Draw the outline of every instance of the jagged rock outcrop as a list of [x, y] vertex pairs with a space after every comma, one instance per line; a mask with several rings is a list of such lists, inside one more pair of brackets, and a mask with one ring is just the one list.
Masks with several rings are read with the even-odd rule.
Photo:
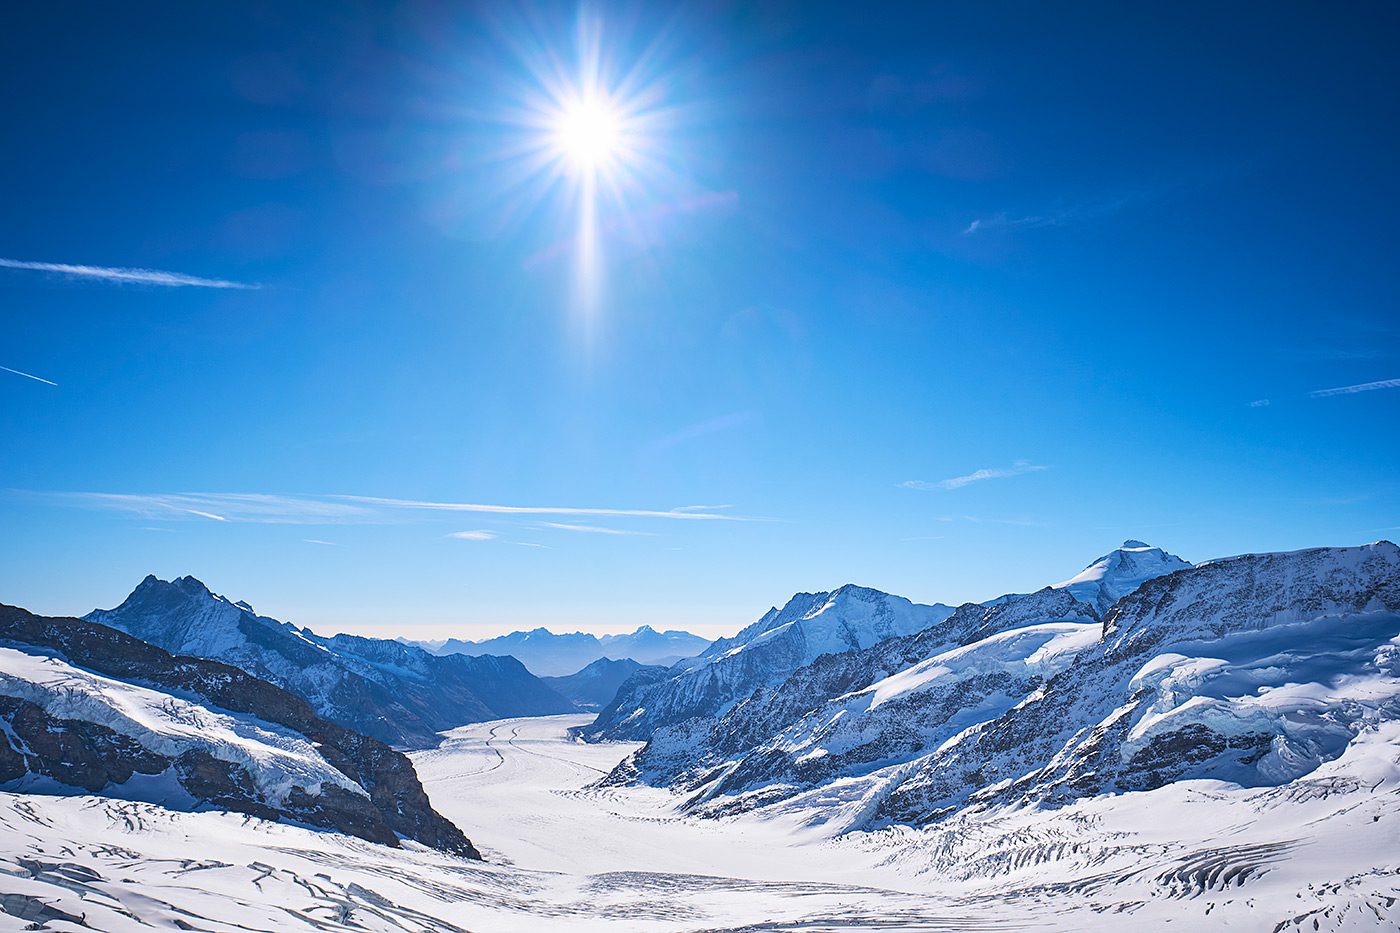
[[320, 718], [302, 698], [228, 664], [174, 655], [120, 631], [83, 619], [37, 616], [17, 607], [0, 605], [0, 782], [42, 789], [42, 778], [90, 792], [144, 799], [155, 794], [167, 805], [212, 806], [270, 819], [292, 819], [396, 846], [400, 836], [465, 857], [480, 858], [467, 836], [432, 808], [409, 759], [384, 743]]

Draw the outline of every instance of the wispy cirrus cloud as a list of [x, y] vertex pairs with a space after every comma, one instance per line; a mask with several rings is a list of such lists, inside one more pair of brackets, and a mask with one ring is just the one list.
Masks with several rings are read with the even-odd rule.
[[495, 539], [497, 537], [496, 533], [486, 530], [467, 530], [447, 534], [445, 537], [461, 540], [478, 541], [486, 541]]
[[1316, 390], [1309, 393], [1310, 398], [1322, 398], [1340, 395], [1346, 395], [1387, 389], [1400, 388], [1400, 379], [1389, 379], [1378, 381], [1326, 389]]
[[508, 515], [544, 515], [633, 517], [684, 520], [707, 520], [749, 522], [763, 519], [725, 514], [712, 507], [687, 506], [665, 510], [626, 508], [607, 508], [560, 506], [513, 506], [477, 503], [447, 502], [359, 496], [333, 496], [332, 499], [372, 506], [378, 506], [397, 509], [482, 513]]
[[749, 522], [765, 520], [727, 513], [728, 506], [688, 505], [666, 510], [626, 508], [600, 508], [561, 506], [519, 506], [338, 495], [288, 495], [257, 493], [219, 493], [197, 492], [167, 493], [46, 492], [10, 490], [10, 494], [52, 501], [65, 505], [127, 513], [149, 519], [182, 520], [197, 518], [224, 522], [305, 525], [362, 524], [385, 524], [410, 521], [424, 513], [462, 514], [466, 513], [537, 518], [542, 517], [577, 518], [608, 517], [673, 520]]
[[90, 279], [114, 283], [143, 284], [170, 287], [197, 287], [221, 289], [258, 289], [260, 285], [221, 279], [207, 278], [169, 271], [123, 267], [107, 267], [77, 264], [27, 261], [4, 258], [0, 258], [0, 268], [51, 273], [77, 278]]
[[1103, 219], [1155, 197], [1154, 193], [1143, 192], [1125, 195], [1119, 197], [1085, 201], [1059, 206], [1033, 213], [1018, 213], [1000, 212], [973, 219], [961, 232], [962, 237], [1002, 230], [1026, 230], [1059, 227], [1068, 227]]
[[224, 522], [302, 525], [333, 524], [372, 524], [393, 521], [392, 517], [362, 506], [310, 497], [247, 493], [160, 493], [30, 492], [19, 491], [20, 495], [50, 500], [66, 505], [127, 513], [149, 519], [188, 520], [192, 517]]
[[922, 490], [955, 490], [974, 483], [991, 479], [1008, 478], [1029, 473], [1045, 471], [1049, 467], [1024, 460], [1018, 460], [1008, 467], [980, 469], [968, 474], [936, 481], [908, 480], [898, 484], [903, 488]]
[[634, 530], [627, 530], [581, 523], [541, 522], [537, 527], [559, 530], [617, 536], [655, 536], [654, 533]]
[[0, 370], [43, 383], [48, 385], [57, 387], [57, 383], [41, 377], [5, 366], [0, 366]]

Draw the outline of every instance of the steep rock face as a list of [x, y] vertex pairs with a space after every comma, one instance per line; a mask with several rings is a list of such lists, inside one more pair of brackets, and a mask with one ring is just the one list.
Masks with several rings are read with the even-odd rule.
[[598, 709], [610, 703], [617, 693], [619, 687], [641, 671], [643, 676], [662, 674], [666, 667], [643, 665], [631, 659], [617, 659], [603, 658], [593, 662], [574, 674], [566, 676], [541, 678], [550, 686], [582, 709]]
[[615, 773], [614, 781], [634, 777], [699, 792], [691, 803], [761, 789], [756, 799], [740, 804], [770, 803], [835, 778], [863, 773], [926, 753], [959, 731], [991, 718], [1023, 699], [1098, 640], [1100, 623], [1094, 610], [1062, 590], [1046, 589], [1030, 594], [1008, 596], [988, 604], [965, 604], [944, 620], [916, 634], [888, 639], [863, 650], [823, 656], [777, 685], [758, 689], [735, 705], [718, 723], [695, 720], [659, 728], [645, 747]]
[[912, 634], [939, 623], [953, 613], [951, 606], [914, 604], [908, 600], [868, 588], [849, 585], [828, 593], [797, 594], [782, 609], [774, 608], [733, 638], [718, 640], [698, 657], [676, 663], [665, 679], [625, 684], [584, 735], [594, 739], [646, 739], [658, 728], [696, 718], [718, 718], [759, 687], [774, 685], [823, 655], [860, 650], [891, 637]]
[[85, 618], [121, 630], [177, 654], [217, 659], [298, 694], [327, 719], [401, 747], [427, 748], [439, 741], [436, 733], [465, 723], [525, 715], [545, 715], [573, 711], [574, 706], [510, 658], [453, 656], [439, 657], [403, 642], [346, 635], [325, 637], [255, 613], [250, 605], [215, 595], [189, 575], [167, 583], [149, 575], [118, 608], [92, 611]]
[[461, 856], [480, 858], [461, 831], [433, 810], [409, 760], [383, 743], [320, 718], [301, 698], [232, 666], [202, 659], [176, 656], [124, 633], [87, 620], [36, 616], [15, 606], [0, 606], [0, 646], [0, 781], [42, 788], [42, 780], [113, 796], [158, 797], [167, 805], [209, 805], [271, 819], [294, 819], [395, 846], [400, 835]]
[[960, 735], [902, 774], [888, 776], [875, 807], [879, 819], [922, 823], [969, 804], [1059, 803], [1104, 792], [1149, 789], [1189, 778], [1216, 778], [1251, 787], [1284, 784], [1341, 755], [1353, 739], [1400, 715], [1400, 548], [1383, 541], [1373, 545], [1245, 556], [1216, 561], [1153, 579], [1115, 604], [1105, 616], [1102, 640], [1025, 701], [982, 726]]
[[1149, 580], [1192, 566], [1189, 562], [1143, 542], [1129, 539], [1119, 548], [1096, 560], [1074, 577], [1055, 585], [1055, 589], [1064, 589], [1081, 601], [1091, 604], [1101, 613]]

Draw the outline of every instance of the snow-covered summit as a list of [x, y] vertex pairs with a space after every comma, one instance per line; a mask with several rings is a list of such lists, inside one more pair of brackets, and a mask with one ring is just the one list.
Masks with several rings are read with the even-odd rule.
[[173, 653], [223, 661], [303, 697], [325, 718], [395, 745], [423, 747], [437, 744], [437, 732], [466, 723], [518, 715], [543, 715], [573, 711], [573, 705], [508, 657], [435, 656], [424, 649], [393, 640], [344, 635], [329, 637], [254, 612], [249, 604], [216, 594], [192, 575], [166, 581], [148, 575], [117, 608], [90, 612], [85, 619], [114, 628]]
[[1192, 566], [1189, 562], [1139, 540], [1128, 539], [1118, 548], [1095, 560], [1077, 575], [1053, 586], [1057, 589], [1066, 589], [1076, 598], [1093, 606], [1101, 613], [1123, 597], [1149, 580]]
[[866, 587], [849, 584], [829, 592], [795, 594], [780, 610], [776, 606], [732, 638], [718, 640], [699, 656], [676, 663], [668, 677], [639, 679], [623, 685], [613, 703], [606, 707], [590, 729], [590, 736], [616, 738], [646, 738], [658, 727], [697, 717], [717, 717], [759, 687], [773, 685], [820, 657], [863, 649], [893, 637], [913, 634], [942, 622], [955, 612], [951, 606], [914, 604], [910, 600]]

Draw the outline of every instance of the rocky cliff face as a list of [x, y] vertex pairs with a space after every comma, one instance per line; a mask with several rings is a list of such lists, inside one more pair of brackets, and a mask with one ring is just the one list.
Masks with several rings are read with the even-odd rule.
[[325, 718], [397, 746], [422, 749], [437, 744], [437, 733], [466, 723], [518, 716], [573, 712], [574, 706], [510, 657], [436, 656], [418, 647], [391, 640], [342, 635], [327, 637], [255, 613], [250, 605], [213, 594], [199, 581], [189, 576], [166, 582], [149, 575], [118, 608], [88, 613], [88, 620], [119, 629], [176, 654], [217, 659], [298, 694]]
[[37, 616], [17, 607], [0, 606], [0, 649], [0, 783], [41, 791], [49, 780], [65, 787], [139, 799], [159, 798], [165, 805], [212, 806], [270, 819], [293, 819], [394, 846], [402, 836], [467, 858], [480, 857], [463, 832], [433, 810], [408, 758], [383, 743], [320, 718], [303, 699], [230, 665], [174, 655], [122, 632], [86, 620]]

